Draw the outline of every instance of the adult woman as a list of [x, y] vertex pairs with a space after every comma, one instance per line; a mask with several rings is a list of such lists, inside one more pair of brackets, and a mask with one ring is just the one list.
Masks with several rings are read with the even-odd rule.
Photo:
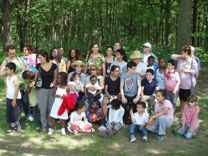
[[181, 104], [181, 108], [183, 108], [184, 103], [186, 102], [188, 98], [191, 94], [191, 89], [192, 85], [194, 88], [196, 84], [196, 75], [198, 75], [198, 65], [195, 59], [192, 58], [191, 48], [189, 45], [185, 45], [187, 46], [182, 47], [181, 55], [174, 54], [170, 57], [173, 59], [178, 61], [177, 70], [179, 74], [180, 78], [179, 92], [179, 96]]
[[110, 70], [111, 64], [114, 60], [115, 58], [113, 55], [113, 47], [109, 46], [106, 48], [105, 66], [106, 70], [106, 75], [109, 75], [110, 74]]
[[68, 59], [66, 67], [67, 68], [67, 72], [69, 73], [73, 71], [74, 71], [74, 67], [73, 69], [72, 66], [71, 66], [74, 61], [82, 59], [81, 58], [80, 51], [78, 49], [74, 48], [72, 49], [70, 49], [68, 55]]
[[29, 65], [28, 58], [31, 53], [31, 46], [24, 46], [23, 49], [23, 56], [20, 57], [20, 59], [22, 62], [23, 67], [29, 70], [30, 66]]
[[60, 49], [56, 48], [52, 48], [50, 54], [50, 58], [51, 62], [55, 63], [57, 65], [59, 73], [60, 72], [66, 72], [66, 64], [64, 60], [62, 58], [61, 54]]
[[105, 59], [103, 55], [99, 53], [99, 47], [97, 43], [92, 43], [91, 47], [90, 48], [90, 52], [87, 56], [87, 64], [88, 70], [91, 65], [95, 65], [100, 69], [98, 70], [102, 71], [102, 75], [105, 76], [106, 71], [105, 64]]
[[104, 87], [104, 79], [102, 75], [100, 75], [100, 71], [98, 67], [94, 64], [89, 67], [90, 71], [90, 73], [88, 77], [86, 79], [86, 83], [90, 82], [90, 77], [93, 75], [97, 77], [97, 81], [103, 91]]
[[107, 117], [107, 113], [108, 109], [107, 106], [110, 101], [111, 100], [115, 98], [119, 98], [120, 96], [120, 70], [119, 66], [114, 65], [111, 67], [110, 76], [105, 78], [105, 95], [103, 100], [102, 109], [105, 117]]
[[42, 79], [42, 85], [41, 87], [37, 89], [37, 96], [38, 106], [40, 111], [42, 128], [45, 129], [50, 125], [50, 118], [49, 116], [54, 99], [54, 97], [52, 94], [54, 85], [56, 84], [56, 79], [58, 71], [57, 66], [57, 65], [49, 61], [49, 58], [47, 52], [41, 50], [37, 56], [37, 58], [40, 62], [40, 63], [36, 65], [36, 69], [35, 79], [37, 79], [39, 73]]
[[[79, 81], [84, 85], [86, 80], [86, 76], [84, 72], [83, 72], [85, 69], [86, 65], [80, 60], [78, 60], [74, 61], [71, 65], [71, 67], [75, 70], [71, 72], [68, 74], [68, 76], [67, 81], [69, 85], [70, 81], [74, 81], [72, 80], [75, 75], [79, 75], [79, 79], [80, 79]], [[84, 93], [80, 90], [78, 93], [78, 95], [77, 102], [82, 101], [84, 96]]]

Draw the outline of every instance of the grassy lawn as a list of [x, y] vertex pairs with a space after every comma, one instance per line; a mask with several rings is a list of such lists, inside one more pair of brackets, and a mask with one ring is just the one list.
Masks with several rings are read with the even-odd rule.
[[[67, 136], [61, 136], [58, 129], [52, 137], [48, 136], [46, 133], [40, 132], [35, 132], [35, 126], [31, 123], [26, 122], [23, 117], [22, 120], [24, 130], [21, 134], [15, 133], [10, 134], [6, 134], [5, 131], [7, 127], [5, 120], [5, 104], [3, 90], [0, 93], [0, 155], [50, 155], [54, 155], [58, 156], [67, 155], [73, 156], [74, 155], [119, 155], [161, 155], [191, 155], [195, 156], [202, 155], [208, 155], [208, 96], [208, 64], [204, 62], [203, 71], [199, 79], [200, 99], [200, 105], [201, 109], [200, 116], [200, 128], [197, 136], [190, 140], [186, 140], [182, 137], [176, 136], [171, 132], [175, 129], [175, 125], [168, 130], [167, 139], [163, 141], [158, 141], [155, 135], [151, 134], [149, 136], [149, 141], [146, 143], [141, 143], [139, 133], [137, 136], [137, 141], [134, 143], [130, 143], [128, 140], [128, 126], [123, 128], [120, 133], [116, 136], [111, 138], [104, 139], [98, 136], [98, 132], [97, 131], [93, 134], [80, 134], [77, 136], [70, 134], [65, 135]], [[3, 86], [3, 82], [1, 79], [0, 86]], [[97, 126], [95, 126], [96, 131], [97, 130]]]

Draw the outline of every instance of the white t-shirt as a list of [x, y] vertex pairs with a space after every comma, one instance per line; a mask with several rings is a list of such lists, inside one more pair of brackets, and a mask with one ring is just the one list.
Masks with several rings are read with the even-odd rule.
[[147, 66], [142, 62], [140, 62], [139, 64], [138, 62], [136, 69], [136, 73], [144, 73], [145, 75], [147, 68], [146, 70]]
[[159, 71], [159, 67], [156, 71], [156, 78], [158, 85], [159, 89], [165, 89], [165, 72], [162, 73], [162, 75]]
[[[15, 88], [15, 84], [16, 84], [20, 83], [18, 81], [18, 77], [15, 75], [11, 77], [7, 76], [6, 79], [6, 85], [7, 89], [6, 94], [6, 98], [10, 99], [14, 99]], [[16, 99], [21, 99], [21, 96], [20, 91], [19, 89], [18, 94]]]
[[[88, 83], [85, 87], [89, 90], [87, 91], [93, 94], [93, 95], [96, 94], [97, 91], [100, 90], [101, 90], [101, 88], [99, 84], [97, 83], [93, 85], [94, 84]], [[95, 90], [91, 90], [91, 88], [95, 88]]]
[[151, 56], [151, 53], [147, 54], [144, 53], [143, 57], [143, 61], [147, 66], [148, 62], [148, 57]]
[[84, 113], [83, 111], [80, 115], [76, 113], [78, 112], [75, 111], [73, 112], [72, 112], [70, 116], [70, 120], [71, 122], [76, 124], [77, 125], [81, 128], [83, 128], [85, 125], [85, 121], [83, 120], [85, 116], [86, 117], [85, 111]]
[[138, 125], [142, 125], [147, 122], [148, 122], [149, 118], [148, 120], [149, 116], [144, 112], [141, 117], [137, 111], [136, 113], [133, 114], [135, 115], [133, 115], [136, 123], [134, 124]]
[[114, 108], [113, 110], [110, 104], [109, 109], [109, 116], [108, 121], [109, 123], [113, 122], [117, 123], [121, 123], [121, 125], [123, 125], [123, 121], [124, 111], [125, 111], [123, 107], [121, 105], [120, 108], [116, 110]]

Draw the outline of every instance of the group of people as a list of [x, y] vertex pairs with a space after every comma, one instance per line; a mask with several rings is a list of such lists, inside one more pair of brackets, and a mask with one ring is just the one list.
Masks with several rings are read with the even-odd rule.
[[77, 48], [69, 50], [68, 58], [64, 57], [64, 48], [52, 48], [50, 54], [45, 51], [35, 49], [31, 46], [25, 46], [21, 57], [16, 56], [16, 50], [15, 46], [9, 45], [7, 48], [7, 57], [3, 62], [0, 69], [0, 75], [6, 75], [5, 81], [6, 85], [6, 115], [9, 128], [6, 132], [21, 131], [20, 118], [22, 107], [26, 117], [30, 121], [34, 121], [38, 128], [41, 124], [41, 129], [48, 132], [48, 135], [52, 135], [56, 126], [57, 121], [61, 121], [61, 134], [66, 136], [66, 129], [71, 133], [76, 134], [81, 132], [88, 133], [94, 132], [93, 124], [99, 124], [98, 133], [103, 137], [116, 135], [124, 125], [129, 125], [129, 136], [130, 142], [136, 141], [136, 134], [139, 130], [145, 143], [148, 139], [148, 132], [156, 133], [159, 140], [164, 140], [166, 137], [166, 129], [170, 127], [174, 121], [174, 114], [178, 97], [180, 100], [180, 105], [179, 112], [182, 112], [181, 123], [181, 127], [176, 130], [176, 134], [182, 135], [186, 138], [190, 138], [195, 135], [199, 126], [198, 116], [199, 112], [199, 108], [197, 96], [192, 92], [196, 86], [196, 82], [200, 69], [200, 60], [194, 55], [195, 47], [188, 45], [182, 47], [181, 54], [173, 54], [168, 61], [163, 58], [158, 58], [152, 51], [152, 45], [148, 42], [143, 45], [143, 51], [134, 51], [130, 53], [130, 58], [129, 62], [126, 53], [120, 42], [117, 42], [113, 47], [107, 46], [105, 55], [101, 54], [98, 43], [92, 43], [85, 60]]

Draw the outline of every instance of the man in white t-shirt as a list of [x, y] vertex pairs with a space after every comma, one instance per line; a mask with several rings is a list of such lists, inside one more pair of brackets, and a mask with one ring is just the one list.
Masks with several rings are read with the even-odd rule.
[[151, 52], [152, 48], [152, 46], [149, 42], [145, 42], [147, 43], [143, 44], [143, 53], [144, 51], [143, 56], [143, 61], [142, 59], [143, 63], [145, 63], [147, 66], [148, 62], [148, 58], [149, 56], [153, 56], [155, 59], [154, 60], [155, 62], [153, 63], [158, 64], [158, 59], [156, 55]]

